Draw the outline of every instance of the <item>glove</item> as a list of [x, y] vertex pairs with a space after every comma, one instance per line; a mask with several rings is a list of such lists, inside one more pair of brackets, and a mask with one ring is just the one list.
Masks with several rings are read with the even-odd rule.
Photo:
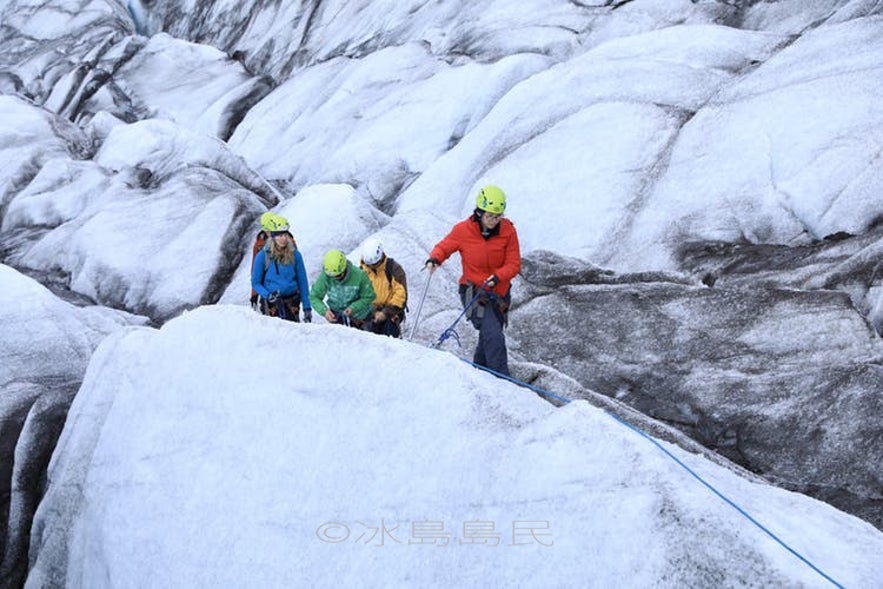
[[277, 302], [278, 299], [280, 294], [279, 291], [273, 291], [267, 298], [267, 300], [268, 304], [273, 305]]
[[435, 258], [428, 258], [425, 263], [425, 267], [431, 271], [434, 271], [440, 264], [439, 260]]
[[312, 319], [312, 310], [310, 309], [304, 309], [303, 314], [303, 321], [306, 323], [311, 323]]
[[486, 280], [487, 287], [488, 289], [492, 289], [499, 283], [499, 279], [495, 274], [491, 274]]

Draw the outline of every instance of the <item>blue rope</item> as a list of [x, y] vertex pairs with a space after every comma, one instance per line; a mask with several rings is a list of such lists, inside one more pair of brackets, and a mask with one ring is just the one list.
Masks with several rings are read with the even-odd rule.
[[486, 287], [487, 283], [484, 283], [477, 293], [472, 299], [464, 308], [458, 316], [450, 326], [442, 332], [437, 342], [432, 345], [432, 348], [437, 349], [449, 338], [453, 336], [459, 347], [461, 347], [461, 342], [460, 337], [454, 328], [481, 295], [484, 288]]
[[453, 337], [459, 347], [462, 347], [461, 340], [459, 335], [454, 328], [453, 325], [448, 328], [444, 330], [440, 336], [438, 341], [433, 345], [434, 349], [440, 347], [442, 343], [451, 337]]
[[[719, 491], [667, 449], [658, 441], [638, 428], [609, 411], [603, 411], [616, 421], [635, 432], [650, 442], [721, 499], [728, 504], [771, 538], [825, 579], [838, 588], [844, 589], [844, 587], [787, 544], [738, 505]], [[520, 386], [531, 390], [546, 398], [555, 400], [563, 404], [569, 404], [572, 400], [544, 390], [491, 369], [461, 358], [466, 363]]]
[[465, 359], [459, 358], [464, 362], [476, 368], [480, 369], [524, 388], [527, 388], [540, 395], [548, 399], [552, 399], [559, 402], [563, 405], [572, 402], [572, 400], [541, 389], [540, 388], [489, 368]]

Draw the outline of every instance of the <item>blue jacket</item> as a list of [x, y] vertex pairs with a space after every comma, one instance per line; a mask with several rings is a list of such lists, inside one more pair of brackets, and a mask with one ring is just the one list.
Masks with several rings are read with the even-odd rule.
[[294, 258], [291, 264], [286, 265], [271, 259], [267, 266], [267, 248], [262, 248], [254, 259], [252, 271], [252, 287], [261, 297], [266, 298], [273, 292], [277, 291], [284, 297], [293, 295], [299, 291], [304, 311], [312, 308], [309, 299], [309, 285], [302, 257], [299, 251], [295, 249]]

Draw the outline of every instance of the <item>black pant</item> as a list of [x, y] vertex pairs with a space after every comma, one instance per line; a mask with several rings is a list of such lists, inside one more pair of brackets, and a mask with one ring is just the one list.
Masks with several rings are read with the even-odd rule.
[[401, 331], [400, 322], [397, 317], [388, 317], [384, 320], [380, 322], [374, 321], [372, 314], [365, 323], [364, 328], [366, 331], [370, 331], [377, 334], [398, 338], [401, 338]]

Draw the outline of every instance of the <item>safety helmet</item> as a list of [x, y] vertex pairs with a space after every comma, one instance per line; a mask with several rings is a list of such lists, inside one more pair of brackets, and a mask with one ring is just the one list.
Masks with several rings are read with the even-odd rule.
[[375, 237], [370, 237], [364, 244], [362, 248], [362, 261], [367, 265], [371, 266], [380, 262], [384, 254], [384, 250], [381, 241]]
[[262, 231], [269, 232], [271, 231], [271, 223], [273, 223], [273, 219], [278, 215], [271, 211], [267, 211], [261, 215], [260, 220], [260, 226]]
[[323, 260], [324, 272], [330, 277], [336, 277], [344, 273], [347, 267], [347, 258], [343, 252], [335, 249], [336, 250], [331, 250], [326, 253]]
[[290, 227], [287, 219], [281, 215], [275, 214], [270, 218], [267, 224], [268, 225], [268, 229], [271, 233], [284, 232], [289, 231]]
[[506, 196], [502, 189], [494, 185], [487, 185], [480, 190], [476, 199], [476, 206], [479, 210], [494, 214], [501, 215], [505, 211], [506, 203]]

